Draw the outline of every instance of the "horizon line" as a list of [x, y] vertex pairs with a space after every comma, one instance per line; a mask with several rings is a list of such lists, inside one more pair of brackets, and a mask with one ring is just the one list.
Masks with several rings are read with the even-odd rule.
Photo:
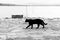
[[33, 4], [5, 4], [7, 3], [3, 4], [5, 3], [0, 3], [0, 6], [60, 6], [60, 5], [45, 5]]

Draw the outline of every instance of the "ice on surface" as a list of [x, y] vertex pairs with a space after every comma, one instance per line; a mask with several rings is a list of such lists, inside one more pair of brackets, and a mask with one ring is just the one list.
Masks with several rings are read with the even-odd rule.
[[20, 37], [21, 38], [30, 36], [31, 37], [35, 39], [36, 38], [37, 39], [41, 38], [40, 39], [44, 37], [42, 36], [59, 36], [60, 34], [60, 26], [59, 28], [60, 24], [60, 20], [52, 20], [54, 19], [50, 20], [46, 19], [48, 21], [44, 21], [49, 24], [45, 26], [47, 28], [43, 29], [40, 27], [39, 29], [35, 29], [36, 28], [34, 24], [34, 29], [23, 29], [24, 28], [28, 25], [28, 24], [24, 22], [26, 20], [24, 19], [7, 19], [5, 20], [0, 20], [0, 33], [6, 35], [8, 35], [6, 36], [10, 38], [11, 37], [15, 38], [16, 37]]

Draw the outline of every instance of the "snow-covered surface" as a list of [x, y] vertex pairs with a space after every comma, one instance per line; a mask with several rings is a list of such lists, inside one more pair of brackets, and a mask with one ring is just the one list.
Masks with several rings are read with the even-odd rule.
[[[33, 40], [33, 39], [36, 40], [36, 39], [43, 39], [43, 40], [47, 40], [46, 38], [47, 38], [47, 36], [51, 39], [51, 38], [59, 37], [60, 38], [59, 34], [60, 35], [60, 27], [59, 27], [60, 26], [60, 20], [58, 20], [58, 19], [56, 20], [56, 19], [43, 19], [44, 20], [44, 22], [48, 23], [48, 25], [45, 26], [47, 28], [43, 29], [41, 27], [39, 29], [35, 29], [36, 27], [35, 27], [32, 29], [29, 28], [29, 29], [25, 29], [25, 27], [28, 25], [27, 23], [24, 22], [25, 19], [3, 19], [3, 20], [0, 20], [0, 34], [1, 36], [0, 37], [1, 37], [1, 40], [8, 40], [10, 38], [14, 39], [14, 40], [24, 40], [25, 39], [25, 40], [29, 40], [27, 38], [30, 38], [31, 40]], [[19, 39], [19, 38], [21, 38]], [[46, 37], [46, 38], [45, 38]], [[32, 38], [32, 39], [31, 38]], [[10, 39], [11, 40], [11, 39]]]

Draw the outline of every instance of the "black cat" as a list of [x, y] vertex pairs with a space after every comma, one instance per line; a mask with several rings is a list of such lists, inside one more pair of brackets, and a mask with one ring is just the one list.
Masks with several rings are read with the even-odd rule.
[[29, 25], [26, 27], [27, 29], [30, 25], [32, 30], [33, 26], [33, 24], [37, 24], [39, 26], [35, 29], [38, 29], [40, 24], [41, 25], [42, 25], [44, 29], [45, 27], [43, 26], [48, 24], [47, 23], [43, 23], [45, 22], [41, 19], [26, 19], [25, 22], [29, 22]]

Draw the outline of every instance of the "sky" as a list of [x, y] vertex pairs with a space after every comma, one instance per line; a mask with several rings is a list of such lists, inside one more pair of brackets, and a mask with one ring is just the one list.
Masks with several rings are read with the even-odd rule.
[[59, 5], [60, 4], [60, 0], [0, 0], [0, 3], [9, 3], [20, 4], [36, 4], [45, 5], [43, 4], [48, 5]]
[[[26, 11], [26, 7], [18, 6], [13, 7], [15, 6], [10, 7], [12, 6], [0, 6], [0, 18], [5, 17], [11, 17], [12, 14], [15, 14], [13, 15], [18, 14], [22, 14], [26, 16], [33, 17], [42, 17], [49, 18], [60, 17], [60, 6], [31, 6], [27, 7], [27, 9]], [[36, 5], [34, 4], [39, 5], [60, 5], [60, 0], [0, 0], [0, 3], [5, 3], [9, 4], [7, 3], [12, 4], [18, 4], [21, 5], [19, 4], [23, 5], [27, 5], [25, 4], [31, 5], [29, 4]]]

